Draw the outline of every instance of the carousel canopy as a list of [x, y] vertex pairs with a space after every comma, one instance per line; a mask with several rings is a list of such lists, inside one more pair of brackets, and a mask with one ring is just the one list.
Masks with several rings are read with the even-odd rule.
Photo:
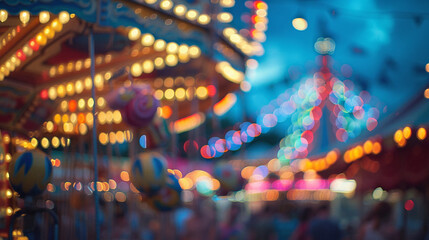
[[[152, 94], [165, 105], [163, 118], [169, 118], [174, 111], [175, 120], [183, 118], [183, 122], [178, 122], [177, 132], [186, 131], [195, 127], [204, 122], [205, 115], [215, 104], [240, 87], [240, 83], [244, 81], [245, 60], [252, 55], [261, 54], [261, 44], [252, 38], [242, 21], [234, 20], [230, 12], [234, 7], [234, 1], [222, 1], [215, 3], [208, 1], [147, 1], [5, 1], [1, 9], [2, 51], [1, 79], [2, 117], [0, 124], [3, 128], [23, 133], [40, 130], [41, 126], [48, 121], [61, 125], [70, 121], [63, 114], [85, 114], [95, 104], [101, 108], [106, 107], [105, 98], [108, 93], [124, 85], [129, 85], [131, 79], [135, 84], [145, 83], [151, 85], [156, 91]], [[90, 103], [90, 90], [92, 86], [90, 72], [89, 44], [88, 37], [92, 31], [95, 43], [95, 84], [100, 98]], [[234, 14], [250, 17], [245, 13], [250, 11], [248, 7], [239, 6]], [[199, 123], [190, 126], [185, 117], [199, 118]], [[64, 132], [79, 132], [77, 125], [73, 127], [62, 127]], [[61, 121], [52, 121], [57, 114], [62, 114]]]

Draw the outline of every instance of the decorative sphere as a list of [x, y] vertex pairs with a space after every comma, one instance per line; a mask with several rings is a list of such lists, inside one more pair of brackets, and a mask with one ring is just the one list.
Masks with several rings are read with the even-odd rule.
[[161, 189], [157, 194], [147, 199], [147, 203], [156, 210], [161, 211], [169, 211], [173, 210], [181, 205], [181, 196], [182, 190], [180, 186], [179, 182], [175, 175], [168, 173], [166, 181], [166, 186]]
[[34, 196], [42, 193], [51, 179], [52, 171], [52, 165], [50, 160], [47, 155], [42, 152], [38, 150], [31, 150], [14, 156], [9, 166], [9, 180], [12, 187], [15, 191], [19, 193], [21, 197], [28, 196]]
[[113, 109], [121, 109], [126, 107], [127, 105], [135, 95], [136, 94], [132, 87], [122, 87], [112, 92], [106, 97], [107, 102], [109, 103], [109, 107]]
[[220, 164], [216, 166], [215, 167], [213, 173], [214, 177], [219, 180], [221, 187], [221, 191], [225, 191], [226, 193], [230, 191], [235, 191], [239, 190], [241, 186], [240, 181], [240, 177], [238, 173], [233, 167], [231, 164]]
[[136, 127], [144, 127], [148, 125], [153, 119], [156, 113], [159, 106], [159, 101], [153, 96], [152, 91], [149, 85], [143, 84], [138, 85], [134, 85], [127, 87], [122, 87], [117, 90], [112, 92], [108, 95], [106, 99], [109, 104], [110, 108], [120, 110], [125, 121], [130, 125]]
[[153, 195], [159, 191], [163, 187], [166, 182], [167, 169], [166, 166], [166, 161], [164, 157], [158, 153], [143, 153], [138, 155], [131, 167], [130, 176], [131, 181], [137, 190], [141, 192], [149, 195]]
[[143, 127], [148, 125], [152, 120], [156, 113], [159, 106], [159, 102], [153, 95], [148, 92], [143, 91], [137, 93], [135, 97], [129, 102], [125, 110], [125, 114], [127, 123], [133, 126], [138, 127]]

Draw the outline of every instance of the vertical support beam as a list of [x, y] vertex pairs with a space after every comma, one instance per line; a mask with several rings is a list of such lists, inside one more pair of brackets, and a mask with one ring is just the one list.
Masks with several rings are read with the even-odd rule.
[[89, 48], [91, 63], [90, 71], [92, 82], [91, 96], [94, 101], [94, 104], [92, 110], [93, 117], [92, 138], [93, 147], [94, 169], [94, 190], [93, 195], [94, 193], [95, 209], [95, 224], [96, 240], [100, 240], [100, 227], [99, 220], [100, 215], [99, 202], [99, 197], [97, 184], [98, 180], [98, 170], [97, 147], [97, 128], [96, 123], [97, 119], [96, 114], [96, 108], [97, 104], [95, 90], [95, 64], [94, 47], [94, 43], [93, 30], [91, 26], [89, 36]]

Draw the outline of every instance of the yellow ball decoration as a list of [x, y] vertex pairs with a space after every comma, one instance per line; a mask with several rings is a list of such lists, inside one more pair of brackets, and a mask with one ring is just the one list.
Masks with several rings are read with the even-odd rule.
[[21, 197], [28, 196], [34, 196], [42, 193], [51, 179], [52, 171], [52, 165], [50, 160], [47, 155], [42, 152], [38, 150], [31, 150], [14, 156], [9, 166], [9, 180], [13, 189], [20, 194]]
[[133, 164], [130, 173], [131, 181], [138, 191], [151, 195], [155, 194], [165, 185], [166, 181], [167, 172], [166, 165], [166, 161], [163, 156], [157, 153], [143, 153], [138, 155]]

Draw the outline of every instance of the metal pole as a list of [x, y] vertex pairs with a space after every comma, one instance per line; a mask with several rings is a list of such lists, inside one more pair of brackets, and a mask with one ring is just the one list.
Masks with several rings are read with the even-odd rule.
[[97, 145], [96, 116], [96, 106], [95, 83], [94, 79], [95, 75], [95, 68], [94, 45], [93, 30], [91, 26], [89, 36], [89, 49], [91, 62], [91, 66], [90, 70], [92, 82], [92, 89], [91, 94], [94, 102], [92, 110], [93, 118], [92, 138], [93, 146], [94, 170], [94, 190], [93, 195], [94, 193], [95, 207], [95, 222], [96, 240], [100, 240], [100, 233], [99, 218], [100, 214], [99, 205], [99, 198], [97, 185], [98, 179], [98, 175], [97, 152]]

